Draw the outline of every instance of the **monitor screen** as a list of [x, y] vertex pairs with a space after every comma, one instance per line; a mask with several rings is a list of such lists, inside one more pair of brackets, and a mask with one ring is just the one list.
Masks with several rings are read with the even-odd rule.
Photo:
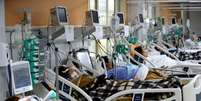
[[172, 24], [176, 24], [176, 18], [172, 18]]
[[99, 23], [99, 16], [97, 11], [92, 10], [91, 12], [91, 16], [93, 23]]
[[140, 23], [144, 23], [144, 19], [142, 14], [139, 14], [139, 19]]
[[14, 81], [16, 89], [27, 86], [31, 85], [29, 70], [24, 68], [20, 68], [20, 66], [18, 69], [17, 65], [15, 70], [13, 70], [14, 77]]
[[165, 25], [165, 18], [161, 18], [162, 25]]
[[[81, 64], [88, 66], [91, 70], [93, 68], [90, 56], [89, 55], [88, 51], [80, 51], [82, 52], [77, 52], [77, 59], [81, 62], [79, 63], [83, 63]], [[84, 68], [83, 66], [82, 69], [86, 70], [85, 66]]]
[[12, 82], [14, 83], [12, 83], [14, 87], [14, 93], [17, 94], [23, 93], [29, 91], [33, 89], [32, 87], [32, 83], [30, 69], [29, 70], [30, 65], [29, 67], [29, 62], [25, 61], [21, 61], [21, 62], [12, 63], [11, 66], [11, 71], [12, 69], [11, 75], [12, 73], [12, 80], [13, 78]]
[[63, 23], [67, 23], [67, 18], [66, 9], [62, 7], [58, 7], [57, 10], [58, 15], [59, 19], [59, 22]]
[[181, 18], [180, 20], [180, 24], [182, 25], [183, 24], [183, 20]]
[[124, 24], [124, 18], [123, 13], [117, 13], [117, 17], [118, 16], [120, 20], [120, 24]]

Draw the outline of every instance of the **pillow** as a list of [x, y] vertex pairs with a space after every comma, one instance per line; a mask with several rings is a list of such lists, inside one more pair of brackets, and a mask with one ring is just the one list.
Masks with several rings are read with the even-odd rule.
[[89, 85], [92, 85], [94, 82], [95, 78], [86, 74], [84, 74], [78, 77], [78, 78], [71, 81], [73, 83], [81, 88], [83, 88]]
[[138, 80], [136, 81], [141, 80], [141, 81], [145, 80], [149, 71], [148, 67], [144, 66], [146, 65], [141, 65], [141, 67], [139, 67], [139, 68], [136, 75], [135, 76], [134, 80]]

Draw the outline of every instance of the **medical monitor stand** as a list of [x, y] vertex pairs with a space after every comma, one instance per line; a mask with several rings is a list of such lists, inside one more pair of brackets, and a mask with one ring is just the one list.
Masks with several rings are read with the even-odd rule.
[[[48, 49], [51, 49], [52, 47], [55, 49], [53, 49], [55, 57], [55, 66], [56, 64], [55, 69], [55, 75], [56, 73], [55, 77], [55, 81], [56, 93], [58, 97], [59, 95], [59, 79], [58, 81], [59, 76], [59, 72], [58, 68], [59, 64], [59, 56], [58, 58], [59, 52], [58, 54], [59, 50], [57, 46], [56, 48], [56, 46], [52, 41], [51, 43], [48, 39], [49, 42], [47, 44]], [[49, 61], [49, 65], [51, 66], [51, 54], [49, 54], [49, 58], [50, 56]], [[51, 67], [49, 68], [52, 69]]]
[[58, 97], [59, 95], [59, 79], [58, 81], [59, 76], [59, 72], [58, 68], [59, 70], [58, 65], [59, 67], [58, 58], [58, 54], [59, 56], [58, 52], [58, 48], [56, 46], [55, 49], [55, 56], [56, 70], [56, 81], [55, 79], [56, 83], [56, 93]]
[[13, 79], [11, 75], [11, 67], [10, 62], [7, 67], [9, 69], [7, 69], [8, 83], [8, 96], [13, 96], [14, 95], [13, 92], [12, 87], [13, 89], [12, 84], [12, 79]]

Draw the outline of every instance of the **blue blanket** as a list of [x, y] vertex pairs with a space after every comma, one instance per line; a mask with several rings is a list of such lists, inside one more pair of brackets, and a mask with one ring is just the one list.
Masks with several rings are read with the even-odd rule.
[[130, 64], [126, 64], [128, 65], [116, 67], [108, 71], [107, 71], [106, 75], [107, 73], [107, 78], [111, 79], [124, 80], [129, 80], [134, 79], [135, 76], [137, 72], [139, 67], [135, 65]]

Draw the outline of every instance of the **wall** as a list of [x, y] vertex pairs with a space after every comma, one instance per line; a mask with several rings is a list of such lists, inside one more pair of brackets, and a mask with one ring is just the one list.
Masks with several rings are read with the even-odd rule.
[[1, 38], [0, 36], [0, 42], [6, 42], [5, 37], [5, 11], [4, 4], [4, 0], [0, 0], [0, 34]]
[[176, 16], [177, 22], [181, 17], [181, 12], [179, 11], [172, 11], [167, 9], [167, 7], [161, 7], [160, 10], [160, 16], [164, 17], [165, 19], [166, 24], [171, 24], [171, 18], [174, 16]]
[[143, 17], [146, 18], [153, 18], [153, 14], [154, 16], [153, 11], [153, 7], [150, 5], [146, 5], [143, 1], [143, 0], [135, 2], [136, 1], [131, 0], [127, 0], [127, 5], [126, 3], [127, 7], [127, 15], [128, 13], [127, 18], [129, 23], [130, 22], [136, 20], [136, 18], [137, 18], [139, 14], [143, 14]]
[[[165, 23], [166, 21], [168, 25], [169, 24], [171, 23], [171, 16], [172, 18], [174, 14], [178, 20], [179, 19], [181, 18], [181, 14], [180, 11], [172, 11], [167, 8], [168, 7], [161, 6], [157, 6], [155, 7], [151, 5], [149, 5], [148, 4], [148, 8], [153, 10], [148, 12], [150, 13], [147, 14], [147, 15], [149, 18], [160, 17], [160, 16], [165, 18]], [[146, 10], [145, 8], [146, 4], [145, 6], [142, 1], [140, 4], [140, 2], [136, 3], [132, 3], [132, 0], [128, 0], [129, 3], [127, 3], [128, 7], [128, 21], [130, 21], [134, 19], [138, 14], [143, 12], [143, 9]], [[159, 3], [158, 5], [160, 5]], [[143, 13], [145, 14], [145, 12]], [[145, 15], [143, 15], [145, 16], [147, 16]]]
[[201, 19], [200, 21], [201, 16], [201, 12], [195, 11], [191, 11], [189, 14], [190, 19], [190, 23], [191, 27], [190, 26], [191, 31], [197, 33], [195, 34], [200, 34], [201, 36]]
[[20, 22], [20, 18], [21, 20], [23, 16], [23, 13], [19, 11], [19, 9], [24, 8], [30, 8], [32, 11], [32, 25], [35, 26], [44, 26], [48, 25], [48, 19], [50, 19], [49, 12], [50, 9], [57, 5], [61, 5], [66, 7], [68, 9], [70, 21], [70, 24], [75, 25], [77, 25], [84, 24], [85, 20], [85, 11], [87, 11], [88, 7], [88, 0], [6, 0], [5, 4], [6, 14], [6, 26], [12, 26]]
[[131, 21], [132, 21], [137, 17], [135, 16], [139, 16], [137, 15], [143, 12], [143, 8], [141, 4], [139, 3], [130, 3], [126, 5], [128, 5], [128, 22]]
[[[3, 101], [6, 97], [7, 86], [6, 73], [6, 68], [4, 67], [0, 67], [0, 86], [1, 84], [0, 91], [0, 100]], [[5, 16], [3, 15], [5, 15], [4, 10], [5, 12], [4, 5], [4, 0], [0, 0], [0, 34], [1, 38], [0, 36], [0, 42], [5, 42], [4, 38], [5, 40], [5, 19], [4, 21]]]
[[128, 7], [127, 0], [120, 0], [120, 11], [123, 12], [124, 12], [125, 22], [125, 24], [128, 24]]
[[165, 19], [166, 24], [171, 24], [171, 20], [172, 14], [171, 10], [165, 9], [166, 8], [161, 8], [160, 11], [160, 16], [164, 17]]

